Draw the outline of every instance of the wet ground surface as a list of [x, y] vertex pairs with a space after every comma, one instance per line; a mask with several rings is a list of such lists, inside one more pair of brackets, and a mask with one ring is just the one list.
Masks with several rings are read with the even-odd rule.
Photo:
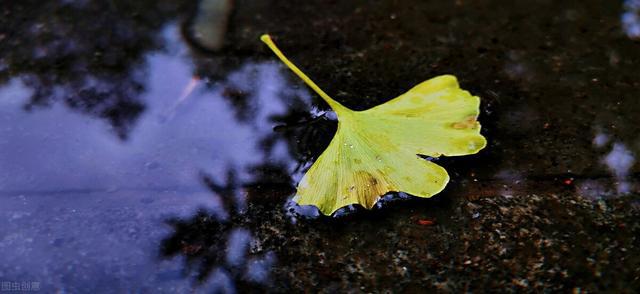
[[[636, 1], [526, 1], [307, 1], [302, 6], [283, 1], [206, 1], [188, 6], [177, 1], [114, 1], [15, 1], [0, 8], [0, 180], [0, 279], [3, 291], [86, 292], [277, 292], [484, 291], [637, 292], [640, 288], [640, 206], [637, 155], [640, 150], [640, 3]], [[416, 199], [406, 195], [394, 195], [375, 210], [347, 209], [334, 218], [318, 217], [314, 209], [297, 207], [288, 202], [302, 173], [328, 144], [337, 126], [325, 104], [279, 64], [257, 37], [269, 32], [284, 52], [335, 99], [354, 109], [364, 109], [385, 102], [425, 79], [442, 74], [456, 74], [463, 88], [482, 97], [480, 122], [490, 145], [478, 155], [437, 160], [453, 178], [445, 191], [431, 199]]]

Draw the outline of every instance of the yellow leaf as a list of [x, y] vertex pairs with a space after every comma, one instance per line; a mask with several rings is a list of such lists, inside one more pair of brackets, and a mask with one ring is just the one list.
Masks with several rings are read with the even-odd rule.
[[448, 172], [439, 165], [423, 159], [417, 155], [425, 155], [433, 157], [475, 154], [486, 146], [486, 140], [480, 133], [480, 125], [476, 120], [479, 113], [479, 98], [459, 88], [457, 80], [453, 75], [438, 76], [419, 84], [407, 92], [385, 103], [363, 111], [352, 111], [331, 98], [307, 76], [284, 56], [267, 34], [260, 37], [287, 66], [328, 103], [338, 116], [338, 130], [329, 145], [300, 181], [294, 201], [301, 205], [315, 205], [324, 215], [329, 215], [342, 207], [353, 204], [359, 204], [370, 210], [382, 196], [389, 192], [405, 192], [415, 196], [428, 198], [442, 191], [449, 180]]

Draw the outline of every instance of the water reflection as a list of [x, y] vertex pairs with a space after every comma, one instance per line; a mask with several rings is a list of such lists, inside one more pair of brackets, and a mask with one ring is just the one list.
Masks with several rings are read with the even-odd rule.
[[598, 200], [622, 196], [636, 191], [637, 174], [632, 171], [635, 163], [635, 153], [633, 149], [629, 148], [625, 141], [621, 141], [613, 140], [617, 135], [608, 133], [613, 130], [604, 131], [601, 127], [596, 127], [596, 132], [592, 142], [595, 149], [601, 152], [600, 164], [606, 168], [606, 173], [600, 174], [591, 177], [580, 179], [576, 186], [576, 192], [582, 196], [592, 200]]
[[[249, 228], [256, 228], [256, 220], [244, 210], [238, 209], [236, 197], [231, 193], [223, 193], [215, 188], [211, 191], [221, 199], [228, 214], [221, 216], [201, 209], [194, 217], [186, 218], [173, 218], [167, 221], [174, 231], [171, 235], [162, 242], [161, 255], [165, 258], [172, 258], [178, 256], [184, 256], [186, 265], [186, 276], [195, 276], [199, 287], [209, 288], [216, 293], [220, 291], [228, 293], [244, 289], [250, 289], [260, 286], [268, 286], [271, 282], [271, 272], [277, 261], [275, 254], [262, 246], [259, 240], [255, 238]], [[269, 205], [269, 210], [277, 209], [278, 205]], [[204, 181], [212, 181], [205, 177]], [[251, 210], [255, 213], [255, 205]]]
[[[293, 175], [299, 174], [306, 159], [316, 156], [325, 143], [317, 135], [331, 132], [335, 124], [321, 117], [316, 118], [310, 108], [308, 92], [287, 83], [276, 63], [244, 63], [218, 81], [193, 76], [196, 66], [189, 62], [187, 49], [180, 45], [177, 26], [171, 25], [161, 31], [162, 40], [170, 45], [166, 51], [148, 54], [130, 72], [146, 73], [140, 77], [136, 101], [140, 107], [112, 102], [122, 92], [90, 77], [83, 79], [80, 89], [101, 89], [110, 97], [103, 100], [115, 103], [120, 108], [108, 110], [118, 114], [136, 113], [136, 124], [127, 123], [127, 141], [116, 139], [109, 129], [117, 128], [113, 123], [78, 113], [75, 108], [55, 102], [35, 113], [26, 112], [23, 106], [32, 102], [35, 93], [44, 93], [41, 83], [29, 83], [30, 73], [16, 75], [0, 89], [0, 206], [6, 209], [1, 213], [0, 226], [9, 235], [0, 235], [0, 248], [12, 258], [3, 258], [0, 272], [13, 273], [1, 277], [9, 279], [29, 277], [42, 281], [44, 288], [64, 290], [63, 285], [72, 284], [85, 290], [105, 286], [98, 283], [89, 286], [107, 267], [111, 273], [106, 275], [117, 289], [132, 289], [127, 283], [142, 285], [140, 289], [184, 289], [191, 286], [173, 273], [181, 268], [182, 258], [164, 260], [157, 266], [154, 255], [160, 238], [180, 239], [180, 229], [169, 231], [161, 225], [168, 218], [182, 221], [203, 220], [212, 233], [206, 242], [179, 243], [178, 251], [164, 251], [169, 255], [183, 255], [188, 265], [195, 254], [202, 267], [194, 271], [206, 287], [239, 288], [245, 285], [267, 285], [277, 256], [267, 250], [255, 251], [256, 240], [249, 229], [244, 229], [240, 220], [248, 209], [247, 202], [269, 205], [269, 210], [279, 210], [292, 191]], [[101, 105], [91, 99], [95, 93], [70, 88], [60, 92], [88, 105]], [[47, 262], [44, 266], [24, 267], [27, 256]], [[74, 274], [80, 263], [91, 276]], [[65, 249], [52, 254], [47, 248], [52, 245]], [[306, 147], [304, 141], [314, 142]]]
[[233, 8], [233, 1], [229, 0], [200, 0], [193, 17], [186, 23], [183, 29], [187, 40], [194, 47], [206, 51], [210, 51], [214, 52], [220, 50], [223, 46], [225, 42], [225, 36], [227, 32], [227, 24]]
[[621, 17], [621, 21], [623, 29], [627, 36], [632, 39], [640, 39], [640, 0], [626, 0], [624, 3], [624, 11]]
[[[117, 136], [125, 140], [146, 106], [138, 98], [145, 90], [145, 54], [160, 47], [163, 40], [157, 34], [171, 18], [175, 16], [175, 12], [183, 9], [180, 4], [164, 0], [159, 2], [139, 1], [133, 3], [117, 0], [106, 2], [69, 1], [51, 1], [45, 5], [37, 1], [21, 1], [9, 3], [2, 8], [15, 14], [29, 11], [28, 22], [19, 17], [4, 17], [0, 34], [3, 38], [0, 53], [2, 64], [0, 68], [0, 83], [6, 83], [17, 77], [31, 90], [28, 99], [22, 102], [26, 109], [37, 110], [61, 103], [75, 111], [105, 120]], [[145, 20], [138, 19], [138, 15], [145, 15]], [[68, 20], [71, 15], [74, 22]]]
[[[164, 54], [153, 54], [148, 57], [150, 89], [139, 97], [148, 110], [142, 115], [128, 142], [124, 143], [110, 139], [101, 121], [81, 116], [58, 104], [37, 115], [29, 115], [19, 109], [24, 101], [29, 99], [33, 89], [18, 79], [13, 79], [9, 86], [3, 88], [3, 106], [0, 111], [3, 123], [0, 159], [3, 168], [0, 172], [0, 186], [3, 192], [69, 190], [87, 190], [110, 191], [122, 189], [194, 189], [200, 172], [204, 172], [216, 179], [227, 180], [228, 172], [233, 170], [239, 185], [259, 181], [259, 167], [265, 165], [285, 169], [278, 176], [294, 171], [299, 163], [286, 145], [297, 138], [284, 136], [287, 132], [273, 132], [273, 127], [280, 123], [272, 120], [286, 121], [298, 118], [289, 112], [289, 104], [296, 105], [298, 112], [306, 108], [306, 96], [291, 90], [279, 73], [279, 67], [273, 63], [247, 64], [229, 75], [228, 79], [194, 91], [187, 100], [176, 106], [182, 88], [190, 83], [192, 67], [175, 57]], [[228, 95], [229, 91], [243, 93], [243, 98]], [[173, 115], [167, 119], [168, 110], [174, 111]]]
[[620, 194], [625, 194], [631, 192], [631, 184], [626, 180], [629, 175], [629, 172], [635, 161], [635, 157], [625, 145], [621, 143], [615, 143], [613, 146], [611, 151], [603, 158], [603, 162], [609, 169], [616, 179], [617, 192]]

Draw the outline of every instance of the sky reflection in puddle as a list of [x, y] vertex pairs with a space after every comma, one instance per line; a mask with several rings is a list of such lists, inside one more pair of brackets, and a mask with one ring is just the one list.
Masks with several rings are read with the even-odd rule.
[[[110, 134], [104, 122], [76, 113], [61, 105], [55, 103], [51, 109], [30, 113], [23, 112], [21, 108], [30, 90], [16, 79], [0, 93], [3, 97], [0, 117], [3, 124], [0, 159], [0, 192], [26, 193], [71, 190], [111, 191], [123, 189], [166, 190], [192, 190], [201, 187], [196, 177], [202, 171], [218, 179], [225, 179], [229, 170], [234, 171], [242, 182], [254, 180], [250, 172], [251, 167], [267, 162], [293, 168], [297, 164], [292, 158], [284, 141], [275, 140], [269, 151], [265, 151], [260, 142], [276, 135], [273, 131], [274, 124], [270, 117], [287, 114], [287, 99], [295, 99], [279, 73], [279, 68], [275, 63], [247, 64], [229, 75], [229, 79], [208, 89], [197, 88], [181, 105], [174, 106], [182, 91], [181, 87], [189, 84], [191, 77], [191, 67], [175, 56], [156, 54], [148, 57], [150, 89], [140, 98], [148, 107], [132, 130], [128, 141], [121, 141]], [[236, 111], [222, 95], [229, 86], [250, 95], [250, 108], [246, 109], [247, 121], [240, 121], [233, 115]], [[166, 118], [168, 110], [175, 112], [170, 118]]]
[[[603, 132], [598, 132], [595, 136], [593, 142], [595, 147], [599, 149], [604, 149], [611, 144], [610, 151], [603, 156], [601, 160], [602, 164], [606, 166], [608, 170], [611, 174], [616, 188], [616, 193], [602, 193], [599, 195], [605, 195], [609, 194], [622, 195], [627, 194], [634, 190], [633, 188], [634, 182], [629, 179], [631, 169], [635, 163], [635, 154], [622, 142], [613, 142], [610, 144], [610, 136]], [[601, 187], [597, 186], [595, 187], [591, 187], [593, 191], [600, 192], [605, 190]]]
[[[233, 182], [233, 189], [261, 181], [254, 169], [263, 166], [284, 170], [278, 174], [292, 175], [300, 164], [292, 156], [284, 136], [273, 131], [275, 117], [285, 117], [291, 105], [296, 105], [298, 112], [309, 108], [307, 91], [289, 86], [276, 63], [246, 63], [222, 81], [193, 83], [193, 67], [185, 56], [186, 48], [180, 46], [163, 53], [152, 53], [146, 59], [146, 90], [138, 99], [146, 106], [126, 140], [121, 140], [110, 131], [110, 125], [96, 117], [78, 113], [56, 102], [50, 108], [27, 112], [23, 108], [32, 91], [19, 77], [0, 88], [0, 194], [0, 228], [0, 247], [4, 253], [0, 271], [2, 280], [31, 279], [42, 281], [43, 288], [63, 290], [63, 285], [75, 285], [69, 291], [97, 289], [104, 285], [95, 281], [96, 277], [105, 276], [111, 289], [168, 291], [189, 288], [189, 282], [160, 278], [181, 267], [180, 258], [154, 265], [159, 240], [167, 236], [167, 227], [162, 225], [168, 216], [189, 217], [202, 206], [218, 216], [227, 213], [212, 191], [202, 183], [202, 175], [223, 186]], [[270, 269], [276, 259], [271, 252], [262, 257], [245, 255], [251, 232], [238, 228], [230, 235], [227, 261], [233, 269], [246, 265], [245, 279], [258, 284], [267, 283]], [[175, 27], [171, 25], [164, 33], [168, 44], [180, 44]], [[239, 93], [247, 102], [239, 108], [230, 93]], [[220, 268], [214, 276], [222, 280], [230, 275]], [[190, 84], [195, 87], [187, 97], [182, 93]], [[292, 179], [281, 179], [291, 185]], [[100, 86], [87, 83], [88, 88]], [[241, 233], [249, 239], [236, 237]]]
[[637, 191], [637, 177], [632, 175], [632, 170], [636, 161], [634, 151], [628, 148], [624, 142], [612, 140], [612, 136], [605, 132], [600, 127], [596, 127], [597, 131], [592, 141], [595, 148], [603, 153], [600, 159], [600, 164], [605, 167], [609, 175], [597, 177], [582, 179], [576, 184], [576, 193], [588, 199], [595, 200], [618, 197], [632, 193]]
[[632, 39], [640, 39], [640, 0], [626, 0], [624, 3], [624, 11], [621, 17], [621, 21], [623, 29], [628, 37]]

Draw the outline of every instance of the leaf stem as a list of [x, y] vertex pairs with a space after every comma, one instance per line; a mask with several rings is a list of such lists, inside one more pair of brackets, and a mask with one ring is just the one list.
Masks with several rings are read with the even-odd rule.
[[320, 96], [325, 100], [336, 113], [339, 117], [339, 114], [345, 113], [348, 109], [333, 99], [328, 95], [319, 87], [304, 73], [285, 56], [274, 43], [271, 38], [268, 34], [265, 34], [260, 37], [261, 41], [265, 43], [285, 65], [291, 70], [311, 88]]

